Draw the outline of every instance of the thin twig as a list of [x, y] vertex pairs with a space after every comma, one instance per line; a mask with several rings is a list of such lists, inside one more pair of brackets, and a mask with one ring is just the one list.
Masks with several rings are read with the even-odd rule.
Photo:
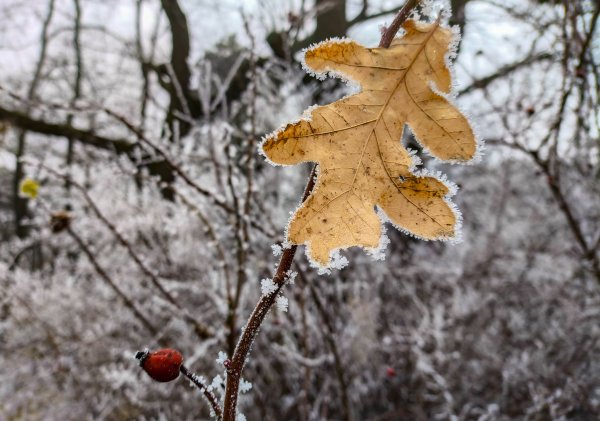
[[[253, 342], [266, 315], [274, 303], [281, 289], [289, 277], [290, 269], [297, 249], [297, 245], [292, 245], [283, 252], [273, 280], [277, 288], [274, 292], [262, 295], [251, 315], [248, 321], [234, 352], [231, 365], [228, 370], [224, 407], [224, 421], [234, 421], [236, 416], [237, 401], [241, 374], [250, 351]], [[304, 202], [314, 188], [317, 166], [315, 165], [312, 170], [301, 201]]]
[[[129, 308], [136, 317], [148, 331], [154, 335], [157, 335], [159, 331], [137, 307], [133, 301], [118, 287], [116, 282], [113, 280], [99, 263], [94, 255], [80, 236], [69, 226], [67, 226], [66, 231], [75, 241], [86, 256], [98, 274], [115, 293], [118, 296], [122, 299], [126, 307]], [[49, 215], [53, 215], [50, 210], [43, 202], [39, 202], [41, 208]]]
[[393, 39], [399, 30], [401, 26], [405, 21], [408, 17], [412, 11], [420, 2], [420, 0], [408, 0], [396, 16], [389, 27], [386, 29], [382, 35], [379, 45], [380, 48], [389, 48]]
[[298, 268], [299, 277], [304, 285], [308, 287], [316, 308], [324, 323], [325, 328], [319, 323], [319, 327], [327, 344], [331, 351], [333, 358], [335, 372], [340, 386], [340, 393], [342, 402], [343, 414], [343, 419], [350, 420], [350, 401], [348, 395], [348, 386], [345, 374], [344, 366], [335, 339], [335, 328], [334, 323], [327, 312], [325, 307], [320, 298], [316, 287], [309, 282], [307, 282], [302, 270]]
[[194, 326], [194, 330], [200, 339], [206, 339], [213, 336], [214, 332], [208, 327], [198, 321], [184, 308], [181, 305], [173, 295], [165, 289], [158, 277], [144, 262], [141, 256], [136, 253], [132, 244], [128, 241], [124, 237], [113, 223], [104, 215], [90, 195], [85, 187], [72, 179], [67, 175], [59, 172], [39, 162], [39, 166], [54, 175], [66, 181], [68, 180], [71, 186], [78, 190], [84, 198], [97, 218], [108, 228], [117, 240], [126, 250], [138, 268], [149, 278], [151, 282], [169, 304], [175, 308], [174, 314], [181, 317]]
[[191, 372], [183, 365], [180, 366], [180, 372], [199, 388], [206, 398], [214, 413], [218, 421], [222, 419], [222, 411], [218, 403], [218, 400], [214, 394], [208, 388], [202, 381], [200, 377], [195, 374]]

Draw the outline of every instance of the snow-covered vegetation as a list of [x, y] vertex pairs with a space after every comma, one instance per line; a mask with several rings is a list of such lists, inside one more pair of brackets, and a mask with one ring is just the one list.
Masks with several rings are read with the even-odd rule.
[[[259, 139], [315, 103], [328, 103], [347, 94], [349, 88], [333, 80], [319, 81], [304, 75], [299, 63], [301, 49], [328, 37], [349, 35], [367, 45], [377, 45], [380, 23], [389, 22], [404, 1], [297, 0], [256, 2], [171, 0], [3, 0], [0, 5], [0, 393], [0, 420], [168, 420], [209, 419], [210, 409], [197, 389], [182, 381], [161, 385], [144, 376], [133, 357], [140, 348], [179, 348], [187, 364], [219, 398], [223, 396], [227, 362], [252, 309], [263, 294], [274, 294], [274, 267], [285, 248], [284, 229], [303, 192], [311, 168], [269, 166], [258, 153]], [[440, 5], [453, 4], [452, 22], [464, 31], [455, 67], [458, 101], [487, 143], [482, 161], [472, 166], [452, 166], [432, 160], [409, 135], [403, 141], [419, 155], [428, 170], [445, 172], [460, 187], [454, 199], [463, 214], [463, 241], [456, 245], [416, 240], [391, 228], [374, 257], [354, 248], [338, 257], [349, 264], [328, 274], [318, 273], [299, 252], [292, 268], [295, 279], [283, 288], [261, 328], [243, 375], [239, 408], [247, 420], [593, 420], [600, 408], [600, 4], [589, 0], [455, 0], [426, 2], [436, 14]], [[20, 196], [19, 184], [27, 177], [40, 183], [36, 199]]]

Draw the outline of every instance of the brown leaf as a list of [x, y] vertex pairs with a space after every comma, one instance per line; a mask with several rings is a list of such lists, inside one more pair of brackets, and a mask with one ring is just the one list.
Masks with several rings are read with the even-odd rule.
[[352, 41], [333, 40], [322, 43], [308, 50], [305, 56], [306, 66], [318, 73], [328, 73], [358, 82], [362, 89], [359, 93], [327, 105], [314, 108], [308, 115], [310, 119], [287, 125], [264, 140], [262, 147], [266, 157], [276, 164], [289, 165], [307, 161], [318, 162], [320, 170], [316, 186], [312, 193], [291, 219], [288, 229], [288, 240], [296, 244], [307, 243], [309, 256], [322, 267], [327, 265], [334, 250], [352, 246], [377, 247], [381, 236], [381, 221], [375, 210], [377, 205], [396, 226], [424, 239], [447, 239], [455, 236], [458, 216], [447, 199], [449, 187], [438, 178], [413, 174], [413, 158], [400, 142], [406, 123], [427, 151], [440, 160], [467, 161], [474, 157], [477, 145], [469, 122], [445, 96], [451, 92], [451, 77], [445, 58], [453, 38], [451, 30], [437, 23], [429, 24], [409, 20], [404, 23], [405, 35], [395, 40], [389, 48], [366, 48]]

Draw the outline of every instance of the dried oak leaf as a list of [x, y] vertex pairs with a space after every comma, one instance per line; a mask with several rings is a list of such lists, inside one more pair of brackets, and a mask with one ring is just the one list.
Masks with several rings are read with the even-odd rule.
[[406, 34], [395, 40], [389, 48], [366, 48], [349, 40], [330, 40], [308, 49], [305, 54], [306, 68], [317, 73], [350, 79], [361, 84], [360, 92], [327, 105], [308, 109], [303, 120], [287, 125], [264, 139], [262, 149], [266, 157], [275, 164], [290, 165], [311, 160], [319, 164], [318, 181], [312, 193], [291, 218], [287, 233], [289, 242], [307, 245], [309, 258], [320, 266], [328, 266], [334, 250], [355, 246], [374, 248], [378, 246], [382, 231], [382, 222], [376, 211], [376, 206], [399, 228], [422, 239], [450, 239], [456, 236], [459, 215], [449, 201], [451, 190], [439, 177], [414, 172], [413, 158], [400, 142], [406, 123], [429, 154], [441, 160], [458, 162], [471, 160], [476, 155], [477, 144], [472, 128], [465, 117], [448, 99], [452, 86], [446, 57], [450, 55], [454, 39], [453, 31], [437, 22], [429, 24], [408, 19], [403, 26]]

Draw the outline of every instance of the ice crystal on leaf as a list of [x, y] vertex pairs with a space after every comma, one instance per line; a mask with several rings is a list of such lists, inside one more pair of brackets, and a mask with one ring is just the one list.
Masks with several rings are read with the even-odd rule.
[[440, 160], [456, 163], [470, 161], [476, 156], [477, 142], [470, 124], [457, 107], [451, 102], [452, 84], [448, 58], [452, 56], [456, 34], [438, 20], [432, 24], [409, 19], [403, 25], [404, 35], [396, 39], [389, 48], [367, 48], [349, 40], [329, 40], [308, 49], [305, 54], [305, 68], [319, 76], [329, 75], [359, 83], [362, 91], [330, 104], [309, 109], [302, 120], [289, 124], [263, 139], [262, 149], [266, 157], [274, 164], [290, 165], [311, 161], [319, 164], [318, 179], [313, 192], [294, 214], [288, 226], [288, 240], [295, 244], [306, 244], [309, 258], [321, 268], [332, 266], [332, 258], [340, 268], [339, 259], [333, 259], [337, 250], [355, 246], [377, 249], [382, 233], [382, 221], [375, 208], [380, 209], [395, 226], [419, 238], [430, 240], [447, 240], [457, 237], [459, 214], [449, 199], [453, 190], [437, 175], [415, 172], [416, 161], [400, 141], [406, 124], [426, 151]]

